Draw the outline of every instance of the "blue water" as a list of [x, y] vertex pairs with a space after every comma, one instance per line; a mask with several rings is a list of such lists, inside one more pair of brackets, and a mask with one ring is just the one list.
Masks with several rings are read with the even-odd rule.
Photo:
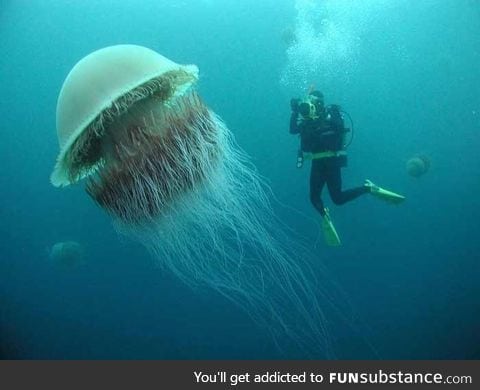
[[[305, 240], [336, 286], [338, 311], [327, 318], [337, 358], [434, 359], [465, 359], [480, 357], [480, 268], [479, 264], [480, 176], [480, 3], [474, 0], [344, 1], [205, 0], [201, 1], [105, 1], [3, 0], [0, 4], [0, 81], [2, 98], [0, 106], [0, 165], [0, 355], [5, 358], [153, 358], [302, 358], [300, 351], [278, 351], [266, 330], [255, 324], [239, 309], [210, 290], [192, 290], [156, 265], [143, 247], [114, 232], [109, 217], [88, 198], [81, 185], [56, 190], [48, 181], [58, 150], [55, 128], [56, 100], [65, 76], [79, 59], [98, 48], [121, 43], [133, 43], [149, 47], [179, 63], [195, 63], [200, 69], [199, 94], [221, 116], [276, 194], [275, 212]], [[355, 137], [349, 149], [349, 167], [344, 170], [344, 185], [355, 186], [367, 178], [407, 195], [407, 202], [395, 208], [367, 196], [338, 208], [325, 197], [343, 242], [342, 248], [327, 248], [319, 238], [318, 217], [308, 201], [308, 168], [295, 169], [297, 138], [288, 134], [289, 98], [304, 95], [310, 83], [322, 90], [328, 103], [338, 102], [354, 119]], [[84, 245], [86, 264], [66, 269], [53, 265], [47, 253], [54, 242], [74, 240]], [[404, 162], [417, 153], [427, 154], [433, 163], [429, 172], [417, 180], [407, 175]], [[297, 33], [297, 43], [290, 47], [284, 38], [288, 29]]]

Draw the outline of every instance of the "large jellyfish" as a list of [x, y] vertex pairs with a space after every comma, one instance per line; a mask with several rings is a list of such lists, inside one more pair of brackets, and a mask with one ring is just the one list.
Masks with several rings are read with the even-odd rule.
[[277, 227], [278, 222], [271, 211], [265, 186], [243, 152], [234, 144], [231, 133], [217, 115], [209, 110], [195, 90], [199, 70], [193, 65], [180, 65], [147, 48], [134, 45], [117, 45], [95, 51], [78, 62], [67, 76], [60, 93], [57, 106], [57, 129], [60, 151], [51, 179], [54, 186], [67, 186], [82, 179], [86, 179], [86, 191], [96, 203], [111, 215], [117, 230], [143, 243], [161, 265], [168, 269], [190, 286], [209, 286], [239, 305], [255, 320], [270, 331], [278, 345], [299, 345], [308, 356], [330, 355], [328, 337], [313, 274], [302, 257], [304, 252]]

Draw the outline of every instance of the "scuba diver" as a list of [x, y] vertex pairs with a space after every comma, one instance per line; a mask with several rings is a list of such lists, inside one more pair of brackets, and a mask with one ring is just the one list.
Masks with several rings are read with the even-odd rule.
[[297, 157], [297, 167], [301, 169], [304, 159], [311, 159], [310, 186], [310, 201], [322, 217], [322, 229], [326, 244], [330, 246], [339, 246], [341, 241], [329, 215], [329, 210], [325, 206], [320, 196], [326, 183], [332, 201], [337, 205], [341, 205], [368, 193], [393, 204], [401, 203], [406, 197], [379, 187], [367, 179], [362, 186], [342, 191], [342, 183], [341, 168], [347, 166], [346, 139], [346, 134], [354, 129], [345, 128], [341, 107], [336, 105], [325, 106], [323, 94], [316, 90], [310, 92], [305, 99], [291, 99], [291, 105], [290, 134], [300, 134], [301, 144]]

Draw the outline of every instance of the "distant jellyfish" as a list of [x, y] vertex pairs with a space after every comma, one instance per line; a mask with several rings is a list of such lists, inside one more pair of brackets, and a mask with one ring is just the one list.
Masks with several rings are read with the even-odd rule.
[[297, 36], [294, 28], [292, 27], [287, 27], [282, 31], [281, 36], [282, 40], [288, 47], [292, 46], [297, 43]]
[[53, 245], [50, 250], [49, 256], [51, 261], [56, 265], [63, 268], [73, 268], [83, 264], [84, 260], [84, 251], [82, 246], [78, 242], [74, 241], [66, 241], [64, 242], [58, 242]]
[[118, 231], [142, 242], [162, 266], [170, 270], [189, 286], [209, 286], [240, 306], [255, 320], [270, 330], [279, 345], [285, 345], [289, 339], [313, 356], [328, 352], [328, 337], [313, 274], [304, 261], [305, 252], [280, 229], [269, 204], [264, 185], [246, 156], [235, 144], [231, 133], [218, 116], [207, 107], [194, 88], [198, 77], [198, 68], [193, 65], [180, 65], [147, 48], [133, 45], [117, 45], [95, 51], [78, 62], [67, 76], [60, 93], [57, 106], [57, 129], [60, 151], [51, 179], [54, 186], [64, 186], [86, 179], [86, 191], [96, 203], [110, 214]]
[[415, 177], [419, 177], [426, 173], [429, 170], [430, 166], [430, 159], [426, 156], [422, 155], [418, 155], [411, 158], [407, 161], [406, 166], [407, 173], [411, 176]]

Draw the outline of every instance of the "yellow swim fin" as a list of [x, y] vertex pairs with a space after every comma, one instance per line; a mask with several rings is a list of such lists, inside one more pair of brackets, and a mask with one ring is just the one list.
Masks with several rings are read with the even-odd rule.
[[327, 208], [325, 208], [325, 214], [322, 218], [322, 228], [323, 234], [325, 241], [328, 246], [340, 246], [341, 242], [338, 234], [334, 226], [330, 217], [329, 212]]
[[401, 195], [388, 190], [382, 188], [376, 185], [369, 180], [368, 179], [365, 181], [365, 185], [369, 190], [372, 195], [380, 199], [393, 204], [397, 204], [402, 203], [405, 199], [405, 197]]

